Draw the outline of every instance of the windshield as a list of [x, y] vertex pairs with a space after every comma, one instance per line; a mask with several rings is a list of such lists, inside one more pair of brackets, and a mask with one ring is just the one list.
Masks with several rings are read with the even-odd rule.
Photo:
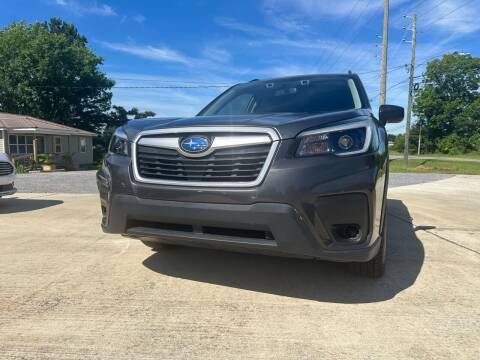
[[219, 115], [234, 115], [280, 113], [313, 113], [339, 111], [363, 107], [354, 80], [346, 78], [339, 78], [321, 79], [317, 78], [312, 79], [281, 80], [268, 82], [262, 81], [238, 85], [232, 88], [220, 96], [199, 114], [200, 116]]

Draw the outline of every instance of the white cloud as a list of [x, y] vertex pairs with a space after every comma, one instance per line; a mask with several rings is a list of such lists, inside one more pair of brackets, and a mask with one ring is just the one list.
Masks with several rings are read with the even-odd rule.
[[127, 108], [136, 107], [145, 110], [155, 111], [157, 117], [186, 117], [195, 116], [198, 112], [224, 89], [219, 88], [209, 89], [119, 89], [113, 88], [113, 95], [112, 104], [119, 105]]
[[274, 35], [274, 31], [267, 28], [257, 26], [240, 22], [234, 19], [225, 17], [216, 17], [214, 19], [215, 23], [223, 27], [249, 34], [255, 36], [269, 36]]
[[[172, 76], [168, 76], [162, 75], [160, 76], [147, 73], [142, 73], [122, 72], [117, 67], [117, 71], [108, 71], [108, 77], [116, 81], [116, 86], [121, 86], [164, 85], [170, 84], [175, 85], [207, 85], [212, 84], [231, 85], [240, 81], [239, 79], [228, 76], [224, 76], [214, 73], [202, 71], [202, 69], [188, 69], [188, 72], [182, 72], [183, 76], [174, 75]], [[103, 68], [108, 68], [104, 64]]]
[[140, 14], [133, 16], [133, 18], [132, 19], [139, 24], [143, 24], [145, 22], [146, 18], [146, 17]]
[[418, 10], [418, 12], [421, 16], [419, 18], [419, 28], [421, 29], [423, 24], [427, 29], [433, 27], [448, 32], [453, 32], [459, 34], [466, 34], [476, 32], [480, 30], [480, 23], [478, 20], [478, 14], [480, 11], [480, 2], [476, 1], [470, 2], [466, 2], [463, 0], [450, 0], [439, 3], [430, 0], [422, 5]]
[[141, 45], [137, 45], [120, 43], [104, 42], [100, 43], [105, 47], [117, 51], [152, 60], [159, 61], [167, 62], [178, 63], [186, 65], [191, 65], [193, 62], [193, 60], [184, 55], [177, 51], [166, 47], [156, 47], [148, 45], [143, 46]]
[[213, 46], [207, 46], [203, 51], [203, 55], [207, 58], [216, 62], [225, 63], [225, 62], [229, 62], [231, 59], [231, 54], [227, 50]]
[[330, 1], [306, 0], [264, 0], [264, 9], [271, 12], [274, 14], [283, 14], [283, 16], [290, 16], [291, 18], [300, 16], [309, 18], [316, 17], [346, 17], [357, 18], [360, 12], [366, 14], [377, 11], [383, 8], [383, 1], [361, 0], [356, 1], [348, 0], [337, 0], [333, 3]]
[[[290, 19], [294, 19], [299, 26], [303, 26], [300, 22], [306, 19], [319, 18], [348, 18], [357, 19], [360, 15], [364, 16], [383, 11], [383, 1], [377, 0], [338, 0], [332, 1], [310, 0], [263, 0], [263, 9], [268, 13], [285, 17]], [[390, 0], [390, 7], [394, 8], [411, 0]]]
[[88, 15], [111, 16], [116, 16], [117, 14], [113, 8], [109, 5], [101, 3], [95, 1], [88, 3], [81, 3], [77, 1], [73, 0], [55, 0], [55, 4], [56, 4], [75, 14], [80, 16], [84, 15]]

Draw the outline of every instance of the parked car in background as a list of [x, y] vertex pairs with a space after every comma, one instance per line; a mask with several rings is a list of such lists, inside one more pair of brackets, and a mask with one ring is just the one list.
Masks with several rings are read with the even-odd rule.
[[403, 108], [391, 105], [381, 105], [378, 119], [374, 116], [366, 93], [358, 76], [353, 74], [311, 75], [253, 81], [232, 87], [211, 102], [196, 117], [135, 120], [118, 129], [112, 138], [110, 149], [97, 176], [103, 214], [102, 225], [105, 232], [125, 234], [136, 237], [156, 251], [166, 244], [214, 247], [226, 249], [311, 258], [352, 263], [352, 268], [362, 274], [377, 278], [383, 274], [386, 254], [387, 228], [385, 212], [388, 183], [388, 151], [385, 123], [403, 121]]
[[16, 177], [15, 167], [13, 163], [10, 159], [6, 153], [0, 153], [0, 197], [14, 194], [16, 191], [14, 185], [15, 175]]

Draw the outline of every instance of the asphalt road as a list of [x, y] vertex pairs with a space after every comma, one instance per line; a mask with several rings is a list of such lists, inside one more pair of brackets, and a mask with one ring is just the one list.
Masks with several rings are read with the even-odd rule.
[[390, 190], [388, 208], [389, 235], [387, 272], [381, 280], [373, 280], [349, 274], [342, 264], [259, 256], [190, 248], [180, 248], [154, 253], [136, 240], [102, 233], [100, 229], [100, 205], [96, 194], [22, 194], [0, 200], [0, 359], [310, 359], [477, 359], [480, 351], [480, 226], [478, 215], [480, 204], [480, 176], [455, 176], [439, 181], [394, 188]]
[[[89, 194], [97, 194], [97, 189], [95, 175], [95, 171], [74, 171], [76, 172], [33, 173], [18, 175], [16, 182], [16, 187], [20, 193], [66, 193]], [[390, 178], [390, 188], [401, 186], [417, 184], [445, 179], [454, 175], [433, 174], [391, 173]]]

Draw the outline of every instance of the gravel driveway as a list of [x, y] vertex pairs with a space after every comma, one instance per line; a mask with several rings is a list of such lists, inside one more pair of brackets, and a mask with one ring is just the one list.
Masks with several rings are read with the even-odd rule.
[[[36, 173], [23, 174], [17, 176], [16, 186], [21, 193], [97, 193], [97, 189], [95, 177], [95, 171], [76, 171], [72, 172]], [[446, 179], [453, 176], [444, 174], [423, 174], [401, 173], [392, 173], [390, 176], [390, 188], [408, 185], [418, 184]]]
[[71, 171], [73, 172], [33, 173], [18, 175], [16, 180], [15, 185], [19, 192], [28, 193], [98, 193], [95, 177], [96, 171]]

